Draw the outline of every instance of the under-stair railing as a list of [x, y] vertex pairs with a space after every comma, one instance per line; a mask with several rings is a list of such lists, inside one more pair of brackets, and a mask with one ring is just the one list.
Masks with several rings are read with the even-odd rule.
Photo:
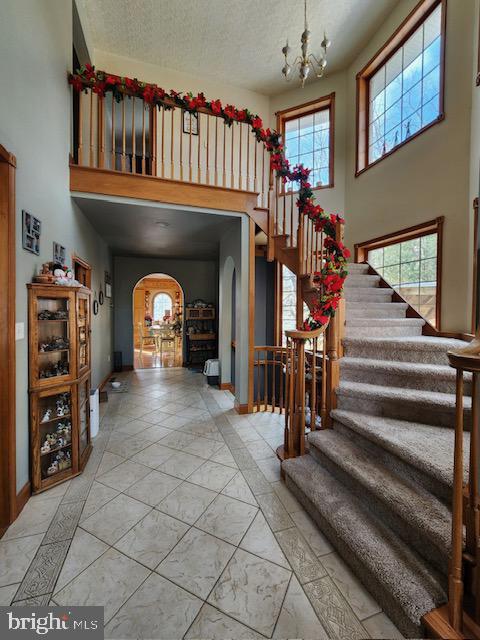
[[[453, 497], [452, 504], [452, 543], [449, 572], [449, 598], [448, 607], [449, 623], [457, 633], [469, 632], [470, 621], [480, 626], [480, 501], [479, 486], [480, 458], [478, 396], [478, 385], [480, 370], [480, 328], [474, 340], [466, 348], [448, 353], [450, 365], [457, 370], [456, 387], [456, 417], [454, 455]], [[466, 427], [463, 406], [464, 372], [472, 373], [472, 403], [470, 433], [470, 451], [464, 452], [464, 431]], [[468, 456], [468, 479], [464, 484], [464, 456]], [[464, 543], [464, 528], [466, 534]]]
[[[245, 109], [240, 111], [229, 105], [223, 107], [218, 100], [207, 102], [202, 93], [195, 97], [190, 94], [166, 93], [155, 85], [149, 85], [85, 67], [69, 79], [77, 90], [74, 97], [73, 163], [79, 166], [131, 174], [155, 176], [162, 179], [242, 191], [258, 195], [256, 206], [267, 209], [270, 184], [270, 154], [258, 132], [262, 126], [261, 119], [252, 115]], [[255, 123], [256, 131], [250, 123], [239, 121], [243, 114]]]

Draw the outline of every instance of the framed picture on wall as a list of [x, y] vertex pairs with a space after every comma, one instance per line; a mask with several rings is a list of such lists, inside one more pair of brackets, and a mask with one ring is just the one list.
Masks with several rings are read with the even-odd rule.
[[183, 133], [195, 135], [199, 135], [199, 121], [197, 113], [192, 113], [188, 111], [184, 110], [183, 113]]
[[107, 271], [105, 271], [105, 297], [107, 298], [111, 298], [112, 296], [112, 281], [111, 274]]
[[63, 246], [56, 242], [53, 242], [53, 262], [55, 263], [59, 263], [63, 265], [65, 265], [66, 255], [66, 250]]
[[24, 249], [36, 255], [39, 255], [40, 249], [41, 221], [25, 210], [22, 210], [22, 245]]

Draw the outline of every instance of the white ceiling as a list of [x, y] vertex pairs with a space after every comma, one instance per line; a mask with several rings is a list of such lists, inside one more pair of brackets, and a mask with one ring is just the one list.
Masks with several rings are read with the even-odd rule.
[[[221, 82], [243, 87], [269, 95], [285, 91], [287, 86], [281, 75], [283, 60], [281, 49], [288, 37], [293, 53], [297, 54], [303, 23], [303, 0], [76, 0], [90, 47], [195, 75], [210, 76]], [[324, 28], [332, 42], [328, 57], [328, 72], [337, 71], [347, 66], [393, 8], [400, 0], [309, 0], [308, 9], [312, 53], [318, 54]]]
[[[215, 259], [218, 255], [220, 239], [239, 218], [229, 216], [187, 211], [126, 203], [119, 203], [95, 198], [73, 196], [76, 202], [99, 234], [108, 244], [114, 255], [121, 255], [151, 257], [171, 257], [187, 259]], [[166, 223], [166, 228], [157, 222]]]

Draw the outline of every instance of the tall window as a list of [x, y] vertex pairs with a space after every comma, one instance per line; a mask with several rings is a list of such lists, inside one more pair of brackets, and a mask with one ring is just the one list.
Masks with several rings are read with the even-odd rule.
[[437, 324], [437, 259], [438, 233], [426, 235], [372, 250], [368, 251], [368, 261], [389, 284], [400, 293], [403, 298], [434, 326]]
[[[281, 325], [282, 331], [282, 345], [286, 346], [286, 341], [285, 330], [294, 330], [297, 328], [296, 321], [297, 276], [284, 265], [282, 267], [282, 321]], [[305, 319], [308, 315], [309, 311], [307, 306], [304, 302], [303, 307], [303, 313]]]
[[358, 76], [358, 119], [359, 137], [357, 172], [380, 160], [427, 127], [443, 118], [443, 94], [444, 0], [424, 0], [388, 42]]
[[172, 299], [169, 294], [163, 293], [159, 293], [155, 295], [153, 303], [153, 320], [162, 322], [168, 311], [171, 317], [173, 310], [173, 304]]
[[284, 140], [286, 157], [292, 166], [300, 163], [311, 169], [310, 182], [314, 188], [323, 188], [333, 186], [333, 159], [334, 101], [334, 93], [316, 101], [277, 113], [279, 129], [282, 133]]

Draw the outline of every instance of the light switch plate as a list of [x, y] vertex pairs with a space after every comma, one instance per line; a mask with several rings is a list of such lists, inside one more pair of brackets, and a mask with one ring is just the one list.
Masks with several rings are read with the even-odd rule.
[[20, 322], [15, 324], [15, 337], [16, 341], [24, 339], [25, 335], [24, 326], [24, 322]]

